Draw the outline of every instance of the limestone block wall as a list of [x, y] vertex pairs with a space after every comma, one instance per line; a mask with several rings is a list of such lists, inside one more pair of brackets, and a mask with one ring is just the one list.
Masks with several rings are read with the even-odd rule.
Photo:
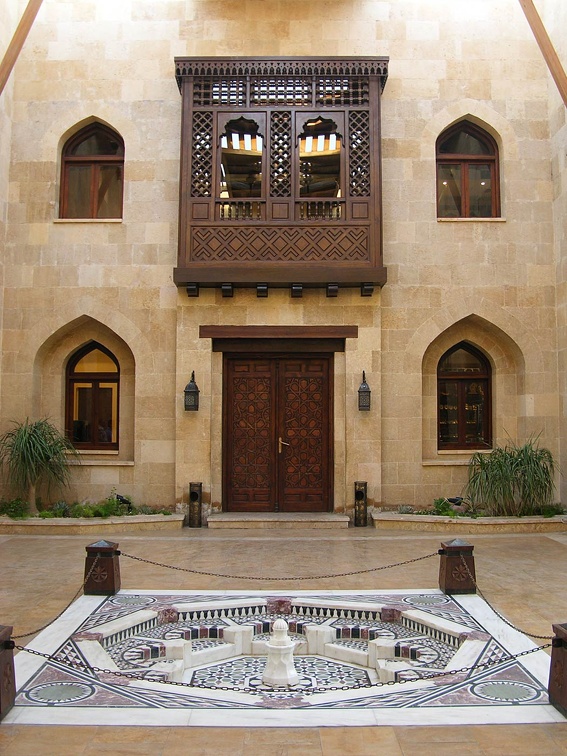
[[[13, 77], [11, 77], [0, 96], [0, 354], [2, 346], [2, 337], [4, 282], [4, 243], [6, 232], [6, 221], [8, 209], [8, 189], [11, 141], [11, 128], [13, 108]], [[9, 44], [18, 22], [18, 4], [5, 0], [0, 0], [0, 17], [4, 20], [0, 27], [0, 49], [3, 55]], [[2, 383], [2, 373], [0, 369], [0, 391]]]
[[[0, 100], [0, 146], [10, 143], [9, 169], [0, 149], [0, 209], [4, 287], [0, 399], [0, 430], [12, 419], [47, 415], [63, 423], [65, 367], [71, 353], [92, 338], [104, 341], [121, 360], [120, 453], [87, 456], [74, 477], [70, 498], [103, 498], [114, 486], [140, 503], [169, 505], [186, 500], [188, 481], [203, 481], [208, 505], [221, 505], [221, 359], [198, 334], [199, 324], [323, 325], [359, 324], [359, 334], [335, 360], [335, 510], [349, 509], [352, 481], [368, 480], [371, 504], [423, 504], [437, 496], [458, 493], [465, 477], [467, 454], [440, 454], [436, 447], [435, 366], [446, 348], [465, 338], [487, 355], [494, 373], [493, 436], [499, 442], [541, 433], [541, 441], [558, 454], [564, 421], [559, 399], [566, 395], [567, 285], [565, 266], [565, 121], [542, 59], [517, 0], [465, 3], [448, 0], [345, 1], [199, 0], [45, 1], [16, 67], [10, 91]], [[389, 279], [382, 292], [363, 300], [354, 290], [329, 301], [322, 292], [307, 291], [301, 300], [291, 300], [287, 291], [272, 292], [266, 301], [239, 290], [231, 301], [208, 289], [192, 301], [171, 282], [176, 261], [181, 101], [174, 78], [175, 55], [289, 56], [390, 55], [390, 74], [382, 101], [384, 254]], [[480, 221], [437, 221], [435, 191], [435, 139], [447, 126], [466, 116], [490, 132], [499, 146], [502, 184], [502, 219]], [[96, 118], [118, 130], [125, 142], [125, 195], [122, 221], [84, 222], [58, 220], [60, 153], [66, 138]], [[193, 369], [202, 393], [200, 413], [184, 413], [182, 393]], [[363, 369], [374, 394], [372, 413], [357, 413], [354, 404]], [[546, 18], [562, 41], [566, 10], [546, 0]], [[0, 0], [0, 8], [15, 14], [14, 3]], [[562, 373], [558, 374], [558, 334]]]
[[[186, 501], [189, 482], [203, 482], [203, 499], [208, 511], [219, 511], [222, 505], [222, 354], [211, 350], [211, 340], [199, 338], [199, 325], [287, 325], [291, 326], [358, 325], [358, 338], [347, 339], [345, 352], [334, 353], [334, 463], [334, 511], [352, 513], [354, 480], [367, 480], [369, 505], [380, 503], [381, 458], [380, 417], [381, 372], [380, 368], [381, 340], [379, 293], [372, 298], [361, 298], [358, 291], [345, 290], [335, 299], [328, 299], [323, 290], [305, 290], [302, 299], [291, 299], [288, 290], [271, 290], [267, 299], [258, 300], [255, 291], [237, 289], [232, 299], [223, 299], [219, 290], [202, 290], [198, 299], [187, 298], [184, 292], [179, 294], [177, 342], [181, 345], [178, 362], [177, 395], [182, 396], [183, 390], [193, 370], [200, 390], [200, 411], [178, 414], [176, 446], [177, 495]], [[363, 369], [372, 391], [373, 401], [371, 412], [359, 412], [357, 408], [358, 388], [361, 382]]]
[[[505, 443], [509, 436], [520, 441], [535, 433], [557, 454], [559, 450], [555, 316], [555, 261], [546, 68], [518, 3], [499, 2], [488, 4], [415, 4], [403, 2], [389, 8], [398, 21], [396, 38], [385, 51], [391, 55], [390, 76], [383, 98], [384, 155], [384, 252], [390, 280], [383, 290], [383, 411], [383, 498], [386, 503], [423, 505], [439, 495], [457, 495], [466, 479], [466, 454], [438, 453], [436, 445], [435, 375], [438, 359], [448, 347], [464, 338], [480, 348], [490, 361], [494, 377], [493, 426], [495, 442]], [[437, 221], [435, 205], [435, 139], [446, 127], [465, 117], [482, 126], [496, 139], [501, 157], [502, 219], [482, 221]], [[386, 37], [391, 29], [385, 22], [378, 37]]]
[[[178, 199], [180, 99], [173, 74], [173, 58], [178, 49], [180, 19], [172, 17], [177, 3], [119, 3], [61, 2], [50, 0], [43, 4], [15, 70], [9, 185], [8, 230], [5, 241], [4, 345], [2, 363], [1, 427], [26, 417], [49, 416], [62, 428], [64, 415], [64, 374], [69, 355], [91, 338], [98, 338], [114, 352], [121, 363], [120, 452], [115, 455], [85, 454], [66, 498], [95, 500], [108, 496], [113, 486], [139, 503], [174, 505], [174, 476], [176, 313], [177, 290], [171, 281], [176, 258]], [[60, 157], [63, 142], [80, 127], [98, 118], [119, 132], [125, 141], [125, 188], [123, 220], [82, 222], [58, 220]]]
[[[549, 77], [550, 121], [552, 159], [551, 172], [553, 183], [553, 204], [555, 247], [557, 262], [557, 328], [560, 396], [560, 429], [561, 445], [560, 464], [563, 471], [567, 462], [567, 279], [567, 125], [566, 108], [553, 81]], [[551, 0], [545, 0], [542, 16], [554, 47], [566, 72], [567, 70], [567, 42], [564, 31], [567, 26], [567, 6], [563, 3], [556, 3]], [[567, 500], [566, 481], [563, 475], [561, 481], [560, 497], [562, 501]]]

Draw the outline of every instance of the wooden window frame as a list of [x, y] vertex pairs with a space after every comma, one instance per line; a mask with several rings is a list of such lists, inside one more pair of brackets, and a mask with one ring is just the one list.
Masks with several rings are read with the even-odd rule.
[[[65, 403], [66, 411], [65, 415], [66, 419], [65, 427], [67, 436], [78, 450], [118, 451], [119, 447], [120, 426], [119, 417], [120, 395], [120, 366], [118, 360], [111, 351], [98, 342], [91, 341], [72, 355], [68, 363], [66, 371], [66, 390]], [[101, 383], [116, 383], [116, 442], [102, 442], [97, 439], [87, 442], [73, 441], [74, 403], [74, 393], [73, 389], [76, 383], [87, 382], [94, 384], [92, 389], [94, 400], [91, 421], [93, 429], [99, 426], [98, 407], [96, 396]], [[94, 350], [99, 350], [109, 357], [116, 366], [117, 371], [108, 373], [100, 372], [87, 372], [81, 373], [75, 372], [75, 367], [79, 361]]]
[[[489, 361], [479, 350], [466, 342], [459, 342], [444, 353], [438, 362], [437, 375], [437, 441], [439, 450], [479, 450], [492, 448], [492, 373]], [[486, 387], [486, 397], [483, 409], [483, 435], [486, 440], [482, 442], [466, 443], [466, 404], [464, 396], [465, 385], [473, 378]], [[452, 442], [441, 441], [441, 424], [443, 420], [442, 414], [443, 410], [440, 400], [441, 383], [449, 383], [456, 383], [457, 389], [457, 414], [458, 442]], [[457, 372], [453, 373], [441, 373], [441, 367], [443, 363], [451, 354], [460, 349], [464, 350], [476, 358], [484, 368], [484, 373], [474, 374]]]
[[[308, 288], [361, 286], [361, 296], [371, 296], [375, 285], [381, 286], [387, 281], [382, 256], [380, 98], [388, 74], [388, 58], [204, 58], [176, 58], [176, 75], [182, 98], [182, 125], [178, 259], [173, 282], [186, 287], [188, 296], [199, 296], [199, 287], [256, 287], [285, 288], [299, 283]], [[228, 121], [243, 118], [257, 122], [263, 141], [261, 196], [219, 198], [220, 140]], [[305, 195], [301, 188], [301, 148], [299, 137], [308, 121], [319, 119], [336, 123], [335, 133], [340, 140], [340, 156], [333, 174], [340, 185], [339, 196], [322, 185]]]
[[[492, 136], [479, 127], [467, 121], [461, 121], [446, 129], [438, 138], [436, 144], [436, 205], [438, 218], [469, 218], [473, 220], [477, 220], [488, 217], [495, 218], [501, 217], [500, 196], [499, 155], [498, 146]], [[469, 167], [480, 164], [488, 164], [490, 169], [491, 191], [491, 216], [470, 216], [470, 202]], [[461, 169], [461, 214], [457, 216], [451, 216], [441, 215], [439, 209], [440, 202], [439, 179], [439, 168], [451, 165], [458, 165]], [[440, 145], [453, 135], [463, 130], [492, 150], [490, 154], [474, 155], [455, 153], [443, 153], [439, 151]]]
[[[70, 138], [64, 146], [62, 153], [60, 204], [59, 218], [74, 220], [87, 219], [106, 220], [121, 219], [123, 215], [124, 175], [124, 142], [118, 133], [111, 129], [98, 123], [94, 123], [82, 129]], [[102, 218], [98, 217], [99, 206], [97, 192], [101, 168], [110, 166], [120, 166], [120, 191], [119, 214]], [[77, 218], [69, 216], [69, 169], [73, 166], [85, 166], [90, 168], [89, 214], [83, 218]], [[96, 133], [102, 133], [118, 142], [121, 155], [82, 155], [78, 156], [69, 154], [81, 143]]]

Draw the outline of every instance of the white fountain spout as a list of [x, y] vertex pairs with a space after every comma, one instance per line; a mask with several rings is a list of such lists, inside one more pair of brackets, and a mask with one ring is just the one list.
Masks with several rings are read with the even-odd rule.
[[284, 619], [278, 619], [274, 622], [271, 637], [267, 644], [268, 654], [266, 666], [262, 676], [263, 683], [276, 687], [282, 687], [295, 685], [299, 683], [299, 677], [294, 665], [293, 656], [294, 644], [288, 634], [288, 626]]

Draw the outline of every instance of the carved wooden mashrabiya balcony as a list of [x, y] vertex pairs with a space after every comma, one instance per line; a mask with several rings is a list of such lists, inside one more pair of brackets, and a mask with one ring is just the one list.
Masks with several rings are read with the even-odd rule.
[[380, 165], [380, 97], [387, 78], [388, 58], [295, 59], [176, 58], [176, 76], [182, 97], [181, 186], [178, 264], [173, 277], [178, 286], [186, 286], [189, 296], [198, 296], [200, 286], [221, 287], [224, 295], [231, 296], [234, 287], [257, 287], [258, 296], [267, 296], [269, 287], [290, 287], [293, 296], [301, 296], [303, 287], [326, 287], [328, 296], [336, 296], [340, 287], [361, 286], [361, 294], [367, 296], [386, 282], [386, 270], [382, 264]]

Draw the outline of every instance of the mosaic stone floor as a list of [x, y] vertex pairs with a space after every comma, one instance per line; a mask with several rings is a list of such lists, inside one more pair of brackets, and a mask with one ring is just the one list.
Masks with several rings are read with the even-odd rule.
[[[26, 647], [57, 658], [49, 659], [22, 651], [16, 655], [17, 700], [5, 722], [17, 724], [107, 724], [223, 726], [284, 726], [530, 723], [565, 722], [564, 718], [548, 703], [546, 691], [550, 657], [542, 650], [516, 658], [509, 657], [536, 647], [533, 642], [502, 622], [478, 595], [450, 597], [434, 590], [252, 592], [204, 591], [122, 591], [111, 597], [81, 596], [61, 617]], [[296, 686], [274, 689], [262, 682], [271, 625], [278, 617], [286, 620], [295, 647], [294, 660], [300, 680]]]

